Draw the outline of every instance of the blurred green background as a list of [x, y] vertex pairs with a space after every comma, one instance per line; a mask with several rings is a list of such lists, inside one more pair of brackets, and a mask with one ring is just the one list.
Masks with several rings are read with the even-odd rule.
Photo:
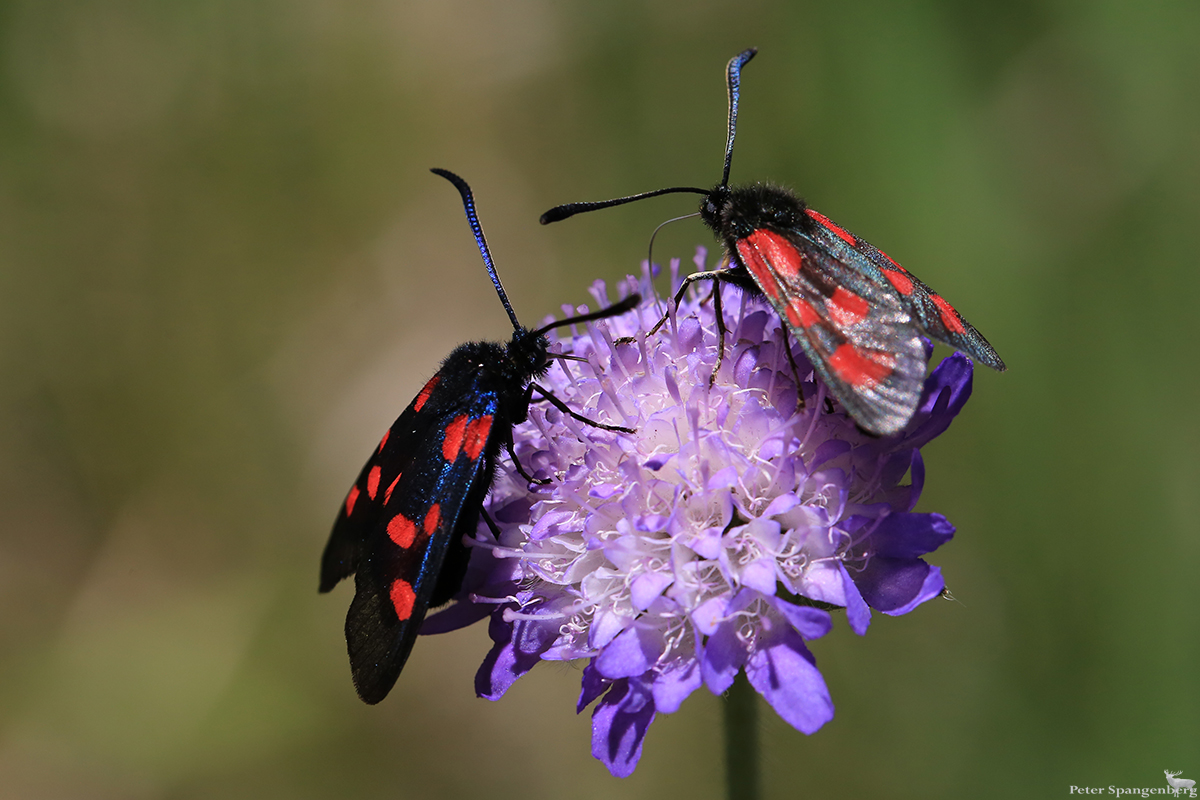
[[[1071, 786], [1164, 786], [1164, 768], [1200, 779], [1200, 383], [1195, 342], [1200, 332], [1200, 4], [1187, 2], [633, 3], [333, 0], [25, 1], [0, 4], [0, 799], [721, 797], [721, 700], [700, 690], [674, 715], [654, 722], [636, 775], [620, 782], [589, 757], [589, 715], [574, 715], [578, 667], [543, 665], [496, 704], [474, 698], [472, 677], [489, 644], [483, 626], [421, 641], [394, 693], [378, 708], [359, 703], [350, 684], [341, 629], [351, 587], [317, 596], [317, 561], [338, 504], [373, 444], [455, 343], [510, 331], [473, 246], [455, 192], [426, 169], [446, 166], [469, 179], [510, 296], [526, 323], [586, 297], [589, 282], [635, 270], [656, 222], [692, 210], [690, 198], [665, 198], [541, 229], [536, 216], [550, 205], [719, 178], [725, 107], [722, 67], [742, 47], [761, 48], [746, 72], [734, 181], [768, 178], [794, 186], [818, 209], [887, 250], [947, 296], [992, 340], [1011, 371], [977, 374], [975, 397], [949, 434], [927, 448], [928, 484], [920, 509], [943, 511], [960, 531], [935, 557], [959, 602], [933, 602], [902, 619], [877, 616], [866, 639], [838, 628], [813, 647], [838, 707], [834, 722], [807, 738], [762, 709], [769, 797], [1065, 797]], [[685, 257], [711, 237], [695, 220], [665, 230], [655, 255]]]

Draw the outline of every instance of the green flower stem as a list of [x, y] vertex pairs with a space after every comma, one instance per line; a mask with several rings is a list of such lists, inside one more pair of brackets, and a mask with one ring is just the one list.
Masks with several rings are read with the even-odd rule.
[[729, 800], [757, 800], [759, 793], [757, 694], [740, 672], [725, 698], [724, 712], [727, 794]]

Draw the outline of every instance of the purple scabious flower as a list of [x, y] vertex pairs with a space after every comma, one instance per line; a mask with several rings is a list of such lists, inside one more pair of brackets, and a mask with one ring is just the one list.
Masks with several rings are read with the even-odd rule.
[[[833, 717], [833, 702], [806, 642], [825, 636], [832, 624], [829, 608], [843, 608], [851, 630], [866, 633], [873, 609], [892, 616], [906, 613], [944, 590], [940, 571], [920, 558], [951, 538], [955, 528], [939, 513], [912, 513], [925, 477], [919, 448], [945, 430], [971, 393], [972, 364], [959, 353], [946, 358], [927, 379], [918, 413], [900, 435], [880, 439], [863, 433], [825, 391], [798, 344], [788, 358], [789, 335], [767, 302], [720, 283], [728, 331], [725, 356], [714, 383], [708, 382], [717, 358], [716, 314], [706, 289], [681, 303], [660, 331], [648, 334], [667, 306], [650, 298], [628, 315], [600, 321], [560, 338], [561, 351], [587, 358], [586, 363], [558, 360], [541, 382], [579, 414], [637, 429], [635, 435], [610, 432], [576, 421], [546, 403], [533, 403], [528, 421], [514, 429], [515, 453], [528, 472], [550, 483], [531, 486], [502, 461], [485, 506], [500, 535], [482, 525], [459, 603], [426, 620], [422, 633], [444, 632], [488, 616], [493, 647], [476, 675], [477, 694], [495, 700], [539, 661], [585, 660], [578, 711], [594, 702], [591, 751], [615, 776], [628, 776], [636, 766], [647, 729], [657, 713], [672, 713], [702, 684], [717, 695], [729, 689], [739, 671], [787, 723], [810, 735]], [[655, 298], [648, 271], [623, 289]], [[602, 281], [592, 291], [600, 307], [609, 303]], [[680, 279], [677, 260], [671, 264], [673, 291]], [[703, 271], [706, 253], [700, 247], [694, 262]]]

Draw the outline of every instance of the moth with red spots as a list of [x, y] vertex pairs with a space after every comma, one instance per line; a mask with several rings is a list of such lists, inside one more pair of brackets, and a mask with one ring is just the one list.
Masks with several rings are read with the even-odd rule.
[[[374, 705], [392, 689], [408, 657], [428, 609], [449, 601], [460, 589], [470, 554], [462, 538], [475, 533], [502, 445], [512, 454], [512, 427], [524, 421], [535, 389], [555, 407], [583, 422], [609, 430], [633, 433], [632, 429], [591, 421], [577, 414], [533, 380], [547, 371], [552, 358], [571, 357], [550, 352], [546, 333], [553, 328], [624, 313], [641, 302], [637, 294], [598, 312], [572, 317], [532, 331], [520, 325], [499, 280], [477, 216], [470, 187], [452, 172], [432, 169], [457, 187], [485, 265], [515, 329], [510, 342], [474, 342], [458, 346], [384, 435], [344, 500], [322, 558], [319, 589], [323, 594], [354, 573], [356, 592], [347, 614], [345, 630], [354, 685], [363, 701]], [[525, 474], [513, 455], [516, 470]]]
[[[758, 52], [753, 47], [732, 58], [726, 68], [729, 105], [728, 130], [722, 181], [714, 188], [672, 187], [606, 201], [563, 204], [541, 216], [543, 225], [581, 213], [670, 193], [687, 192], [703, 194], [698, 215], [723, 243], [730, 266], [688, 276], [675, 298], [677, 304], [690, 284], [698, 280], [725, 281], [765, 295], [800, 344], [830, 392], [864, 430], [880, 435], [896, 434], [909, 422], [920, 400], [928, 360], [923, 336], [943, 342], [1000, 372], [1006, 366], [986, 339], [949, 303], [880, 250], [810, 208], [790, 190], [766, 184], [732, 187], [728, 184], [736, 126], [741, 68]], [[724, 330], [718, 329], [722, 355]]]

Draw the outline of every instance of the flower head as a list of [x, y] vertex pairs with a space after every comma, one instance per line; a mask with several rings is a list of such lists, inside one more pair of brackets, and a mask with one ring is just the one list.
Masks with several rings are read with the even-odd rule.
[[[585, 357], [588, 362], [558, 361], [541, 383], [581, 415], [637, 429], [634, 435], [601, 430], [536, 401], [514, 434], [516, 455], [529, 473], [550, 483], [530, 486], [507, 462], [500, 465], [486, 507], [499, 536], [482, 526], [459, 603], [427, 620], [423, 633], [442, 632], [488, 616], [493, 647], [475, 678], [478, 695], [495, 700], [538, 662], [585, 659], [578, 711], [594, 703], [592, 754], [621, 777], [635, 768], [646, 731], [657, 713], [672, 713], [700, 685], [719, 695], [730, 687], [739, 670], [786, 722], [809, 734], [833, 717], [833, 703], [807, 643], [830, 631], [832, 608], [842, 608], [853, 631], [865, 634], [873, 609], [891, 615], [906, 613], [943, 590], [941, 572], [921, 559], [951, 537], [955, 529], [938, 513], [912, 513], [925, 477], [919, 447], [944, 431], [970, 395], [972, 362], [958, 353], [944, 360], [927, 379], [920, 408], [900, 435], [878, 439], [862, 432], [825, 392], [804, 355], [766, 302], [721, 283], [727, 337], [723, 363], [710, 386], [718, 351], [714, 305], [703, 291], [682, 302], [659, 332], [648, 334], [665, 305], [649, 299], [631, 314], [594, 323], [562, 340], [562, 351]], [[627, 288], [654, 298], [649, 272]], [[598, 304], [607, 305], [606, 287], [599, 281], [592, 290]], [[678, 262], [672, 264], [672, 287], [679, 286]], [[704, 270], [705, 252], [700, 248], [694, 262]]]

